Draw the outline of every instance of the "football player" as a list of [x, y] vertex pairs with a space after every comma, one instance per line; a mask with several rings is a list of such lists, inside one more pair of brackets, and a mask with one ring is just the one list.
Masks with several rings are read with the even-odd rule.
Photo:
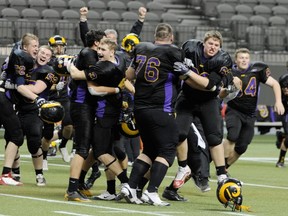
[[283, 132], [277, 134], [277, 146], [280, 150], [279, 158], [275, 166], [280, 168], [284, 167], [285, 157], [287, 152], [288, 144], [288, 124], [287, 120], [288, 104], [288, 75], [287, 73], [279, 77], [279, 82], [282, 92], [282, 102], [284, 106], [285, 110], [285, 111], [284, 115], [281, 115], [281, 119], [283, 128], [284, 129], [284, 133], [281, 133]]
[[250, 51], [246, 48], [241, 48], [236, 50], [235, 55], [235, 63], [232, 68], [232, 75], [239, 77], [242, 81], [242, 87], [236, 97], [228, 102], [225, 116], [227, 132], [227, 138], [223, 140], [224, 145], [226, 165], [227, 170], [232, 164], [236, 162], [243, 153], [245, 153], [254, 136], [254, 126], [256, 119], [256, 111], [259, 94], [259, 88], [260, 82], [272, 87], [275, 98], [274, 110], [279, 115], [283, 115], [285, 110], [281, 100], [281, 89], [279, 83], [271, 76], [271, 72], [269, 66], [262, 62], [250, 62]]

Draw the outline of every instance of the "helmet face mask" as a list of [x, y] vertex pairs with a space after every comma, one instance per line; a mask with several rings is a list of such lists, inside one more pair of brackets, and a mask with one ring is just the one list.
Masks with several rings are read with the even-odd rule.
[[131, 34], [127, 34], [122, 40], [121, 45], [122, 49], [124, 49], [127, 53], [131, 53], [136, 45], [139, 44], [140, 40], [139, 41], [138, 35], [137, 35], [133, 33], [129, 33]]
[[243, 198], [242, 195], [242, 184], [239, 180], [231, 178], [228, 178], [219, 183], [219, 184], [217, 188], [216, 194], [219, 201], [221, 203], [226, 207], [228, 206], [232, 208], [232, 211], [235, 211], [236, 208], [242, 205]]
[[67, 43], [65, 38], [59, 35], [54, 35], [54, 36], [49, 38], [48, 45], [52, 48], [55, 55], [58, 55], [63, 54], [67, 51], [66, 50]]

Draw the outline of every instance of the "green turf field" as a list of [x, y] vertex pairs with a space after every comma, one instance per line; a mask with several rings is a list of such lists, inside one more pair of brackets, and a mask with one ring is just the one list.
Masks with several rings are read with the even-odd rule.
[[[212, 190], [206, 193], [202, 193], [197, 190], [192, 181], [190, 181], [181, 188], [180, 193], [189, 200], [186, 202], [171, 202], [171, 206], [167, 207], [157, 207], [146, 205], [136, 205], [128, 204], [124, 201], [93, 201], [90, 203], [81, 203], [64, 201], [64, 194], [67, 187], [69, 175], [69, 164], [64, 163], [59, 156], [55, 157], [49, 158], [49, 171], [44, 172], [47, 182], [47, 186], [42, 188], [35, 185], [35, 177], [31, 159], [27, 157], [22, 157], [21, 164], [22, 181], [24, 185], [19, 187], [7, 186], [0, 186], [0, 216], [24, 216], [39, 215], [44, 216], [49, 215], [67, 215], [82, 216], [113, 215], [122, 216], [126, 215], [181, 216], [191, 215], [212, 216], [222, 215], [263, 216], [274, 215], [281, 216], [288, 215], [286, 206], [288, 198], [288, 168], [276, 168], [275, 164], [278, 157], [279, 151], [275, 146], [275, 136], [264, 135], [255, 137], [246, 154], [233, 166], [229, 170], [230, 175], [244, 182], [243, 191], [244, 204], [252, 207], [253, 212], [231, 212], [230, 209], [225, 209], [217, 200], [215, 193], [217, 187], [214, 167], [211, 163], [211, 179], [210, 183]], [[92, 190], [95, 195], [100, 193], [105, 190], [106, 186], [105, 178], [103, 170], [101, 178], [97, 180]], [[166, 177], [159, 190], [161, 194], [164, 187], [170, 183], [177, 169], [177, 163], [174, 163], [173, 167], [169, 169]], [[4, 141], [0, 140], [1, 145], [0, 152], [0, 165], [2, 170], [3, 164]], [[22, 147], [20, 152], [27, 155], [26, 147]]]

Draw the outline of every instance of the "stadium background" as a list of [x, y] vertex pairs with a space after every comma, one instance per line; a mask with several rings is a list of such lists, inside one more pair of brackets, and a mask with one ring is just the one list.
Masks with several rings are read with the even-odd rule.
[[[120, 41], [124, 35], [130, 31], [131, 26], [137, 19], [138, 6], [145, 6], [148, 11], [140, 37], [142, 41], [153, 41], [154, 27], [160, 22], [169, 22], [175, 29], [175, 43], [180, 46], [185, 40], [193, 38], [202, 39], [205, 32], [211, 29], [218, 29], [224, 37], [223, 49], [228, 50], [232, 57], [236, 48], [247, 47], [252, 51], [252, 60], [266, 62], [270, 67], [274, 78], [278, 79], [286, 70], [286, 63], [288, 59], [287, 51], [288, 31], [286, 29], [288, 21], [288, 0], [282, 0], [141, 0], [135, 1], [119, 0], [17, 0], [0, 0], [0, 62], [1, 64], [9, 53], [14, 42], [18, 41], [24, 33], [29, 32], [38, 35], [41, 44], [47, 44], [48, 38], [58, 33], [65, 37], [68, 43], [67, 53], [72, 54], [78, 53], [82, 46], [79, 31], [79, 10], [83, 5], [89, 8], [88, 22], [90, 28], [113, 28], [118, 31]], [[262, 86], [259, 104], [273, 105], [273, 94], [269, 87]], [[241, 11], [241, 6], [247, 9]]]

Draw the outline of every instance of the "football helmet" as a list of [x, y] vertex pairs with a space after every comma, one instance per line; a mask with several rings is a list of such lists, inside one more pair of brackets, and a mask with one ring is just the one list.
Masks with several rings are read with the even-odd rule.
[[41, 106], [40, 111], [40, 118], [44, 121], [51, 124], [52, 123], [60, 122], [64, 117], [64, 108], [59, 102], [53, 101], [48, 101]]
[[123, 118], [119, 125], [119, 130], [122, 135], [127, 137], [129, 138], [133, 138], [139, 136], [139, 131], [136, 124], [135, 119], [132, 113], [128, 114], [124, 114], [123, 117]]
[[235, 209], [240, 209], [241, 211], [242, 200], [243, 202], [242, 191], [242, 184], [239, 180], [232, 178], [227, 178], [225, 179], [219, 183], [217, 189], [216, 194], [219, 201], [221, 203], [225, 206], [225, 209], [228, 206], [232, 208], [232, 211], [235, 211]]
[[139, 44], [140, 41], [138, 35], [134, 34], [135, 33], [131, 33], [129, 34], [128, 34], [122, 39], [121, 46], [122, 49], [129, 53], [131, 53], [136, 45]]
[[49, 46], [53, 47], [54, 46], [58, 45], [67, 46], [66, 39], [63, 37], [59, 35], [55, 35], [51, 37], [50, 37], [48, 42]]

